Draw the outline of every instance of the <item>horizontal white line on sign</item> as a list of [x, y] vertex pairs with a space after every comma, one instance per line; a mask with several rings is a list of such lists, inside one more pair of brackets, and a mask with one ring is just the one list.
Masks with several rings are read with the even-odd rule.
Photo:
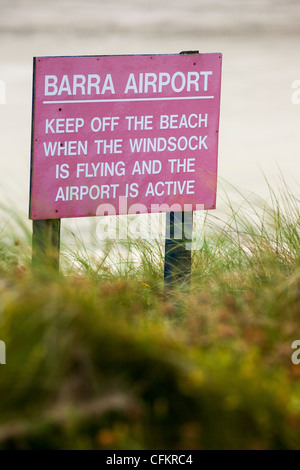
[[212, 99], [215, 97], [213, 96], [191, 96], [189, 97], [176, 97], [154, 98], [142, 98], [110, 99], [106, 99], [100, 100], [102, 99], [88, 100], [63, 100], [43, 101], [43, 104], [58, 104], [79, 103], [93, 103], [116, 102], [126, 102], [149, 101], [154, 101], [177, 100], [181, 100], [204, 99]]

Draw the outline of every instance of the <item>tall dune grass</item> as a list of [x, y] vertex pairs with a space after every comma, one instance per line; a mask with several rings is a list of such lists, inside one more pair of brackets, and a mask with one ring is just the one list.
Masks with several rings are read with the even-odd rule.
[[[223, 210], [208, 213], [201, 231], [201, 239], [193, 253], [190, 291], [175, 288], [166, 295], [163, 288], [163, 241], [128, 240], [121, 246], [112, 242], [100, 249], [87, 249], [82, 238], [72, 235], [75, 247], [64, 246], [61, 258], [61, 273], [57, 275], [46, 270], [38, 275], [31, 270], [29, 235], [25, 229], [23, 237], [6, 236], [4, 229], [0, 241], [0, 339], [6, 342], [8, 364], [0, 366], [0, 449], [70, 449], [297, 449], [300, 445], [300, 366], [291, 361], [293, 340], [300, 339], [300, 232], [299, 201], [287, 188], [279, 194], [270, 187], [269, 201], [241, 197], [238, 208], [228, 201]], [[116, 261], [118, 253], [122, 262], [118, 265]]]

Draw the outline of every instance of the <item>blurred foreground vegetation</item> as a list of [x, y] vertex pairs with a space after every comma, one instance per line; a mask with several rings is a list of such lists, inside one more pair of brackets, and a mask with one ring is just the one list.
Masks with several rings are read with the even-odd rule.
[[119, 270], [107, 261], [115, 246], [109, 244], [102, 256], [90, 256], [82, 245], [73, 250], [64, 247], [61, 259], [62, 269], [59, 275], [43, 267], [33, 274], [30, 263], [30, 233], [21, 238], [2, 236], [0, 244], [0, 339], [6, 342], [6, 365], [0, 365], [0, 449], [300, 449], [300, 366], [291, 362], [292, 342], [300, 337], [300, 221], [298, 200], [286, 191], [280, 198], [270, 189], [270, 200], [247, 203], [246, 199], [238, 211], [230, 205], [223, 221], [214, 212], [207, 215], [199, 246], [193, 253], [192, 280], [190, 290], [176, 288], [166, 296], [163, 290], [163, 248], [161, 244], [135, 240], [127, 243], [126, 252], [140, 253], [138, 262], [127, 255], [125, 269]]

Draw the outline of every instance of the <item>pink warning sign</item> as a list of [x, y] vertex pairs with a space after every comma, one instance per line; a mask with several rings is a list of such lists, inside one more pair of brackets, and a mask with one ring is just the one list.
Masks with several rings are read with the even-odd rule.
[[164, 212], [215, 208], [216, 200], [218, 140], [222, 54], [209, 54], [114, 56], [40, 57], [34, 60], [31, 175], [30, 196], [30, 218], [34, 220], [103, 215]]

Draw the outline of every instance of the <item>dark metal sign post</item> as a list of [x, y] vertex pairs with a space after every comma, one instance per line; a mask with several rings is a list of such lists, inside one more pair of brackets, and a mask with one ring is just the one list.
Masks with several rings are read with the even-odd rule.
[[166, 292], [175, 287], [189, 287], [191, 276], [192, 231], [193, 225], [193, 211], [187, 211], [185, 212], [171, 212], [166, 214], [166, 228], [165, 251], [164, 280]]
[[[187, 211], [185, 212], [174, 212], [166, 213], [166, 226], [165, 249], [164, 279], [165, 291], [167, 291], [177, 286], [189, 286], [191, 278], [191, 263], [192, 243], [193, 211]], [[199, 54], [199, 51], [184, 51], [179, 54]]]

